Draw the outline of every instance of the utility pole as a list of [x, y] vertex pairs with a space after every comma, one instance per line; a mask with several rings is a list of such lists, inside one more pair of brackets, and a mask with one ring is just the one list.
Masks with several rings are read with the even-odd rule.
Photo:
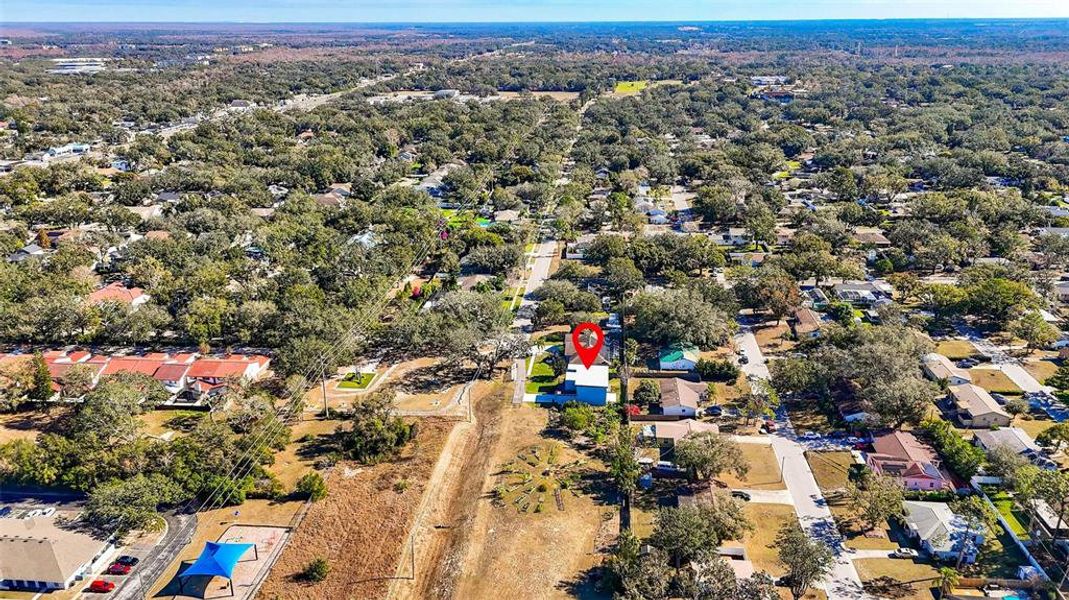
[[321, 390], [323, 402], [323, 413], [325, 419], [329, 419], [329, 408], [327, 399], [326, 376], [325, 368], [321, 378]]

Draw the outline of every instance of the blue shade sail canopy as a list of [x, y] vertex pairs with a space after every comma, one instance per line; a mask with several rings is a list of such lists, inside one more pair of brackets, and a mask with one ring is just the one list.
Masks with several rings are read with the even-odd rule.
[[248, 549], [253, 547], [253, 543], [225, 543], [207, 542], [204, 549], [193, 564], [179, 575], [180, 579], [192, 576], [220, 576], [230, 579], [236, 565]]

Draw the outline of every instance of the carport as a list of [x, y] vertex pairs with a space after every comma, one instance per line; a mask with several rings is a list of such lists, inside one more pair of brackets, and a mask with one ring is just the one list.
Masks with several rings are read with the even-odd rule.
[[228, 543], [206, 542], [205, 547], [195, 562], [178, 576], [180, 580], [180, 592], [184, 590], [184, 585], [188, 578], [197, 576], [206, 577], [210, 579], [217, 576], [227, 578], [230, 589], [230, 596], [234, 595], [232, 576], [236, 565], [250, 547], [255, 551], [253, 561], [258, 560], [258, 552], [255, 544], [249, 543]]

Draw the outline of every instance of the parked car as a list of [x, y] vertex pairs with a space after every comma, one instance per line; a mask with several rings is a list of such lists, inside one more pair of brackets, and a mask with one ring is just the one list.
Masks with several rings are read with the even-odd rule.
[[126, 575], [130, 573], [132, 567], [129, 565], [123, 564], [116, 562], [109, 566], [106, 572], [111, 575]]
[[890, 553], [890, 557], [894, 558], [909, 559], [915, 558], [919, 556], [919, 554], [916, 550], [909, 548], [899, 548]]
[[1003, 394], [993, 392], [989, 394], [997, 403], [1001, 405], [1006, 405], [1007, 399]]
[[813, 440], [818, 439], [821, 437], [818, 433], [811, 431], [805, 431], [800, 434], [799, 437], [806, 440]]
[[769, 432], [773, 432], [777, 430], [777, 426], [776, 422], [770, 419], [766, 419], [764, 423], [765, 430]]
[[119, 564], [131, 566], [132, 567], [137, 565], [140, 561], [140, 559], [136, 557], [125, 555], [118, 557], [115, 562]]
[[751, 500], [751, 496], [749, 493], [739, 490], [734, 490], [730, 493], [732, 497], [748, 502]]
[[976, 366], [980, 363], [976, 359], [969, 358], [959, 360], [956, 364], [959, 368], [971, 368]]
[[706, 415], [715, 416], [721, 416], [723, 413], [723, 407], [716, 405], [705, 408]]
[[0, 518], [4, 518], [11, 514], [12, 510], [13, 509], [9, 506], [3, 506], [5, 507], [0, 507]]
[[56, 508], [54, 507], [47, 507], [41, 511], [40, 516], [45, 517], [51, 516], [52, 515], [56, 512]]
[[102, 580], [95, 580], [88, 585], [87, 591], [97, 593], [107, 593], [113, 591], [117, 585], [113, 582]]
[[749, 360], [747, 356], [743, 354], [739, 356], [738, 361], [740, 364], [744, 365], [748, 364]]

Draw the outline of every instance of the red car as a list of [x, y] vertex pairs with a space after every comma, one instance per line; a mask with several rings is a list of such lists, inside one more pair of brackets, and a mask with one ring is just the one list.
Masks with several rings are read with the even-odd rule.
[[107, 573], [111, 575], [125, 575], [129, 574], [131, 570], [131, 566], [129, 565], [116, 562], [107, 568]]
[[87, 591], [97, 593], [107, 593], [113, 591], [117, 587], [115, 583], [103, 580], [95, 580], [88, 585]]

